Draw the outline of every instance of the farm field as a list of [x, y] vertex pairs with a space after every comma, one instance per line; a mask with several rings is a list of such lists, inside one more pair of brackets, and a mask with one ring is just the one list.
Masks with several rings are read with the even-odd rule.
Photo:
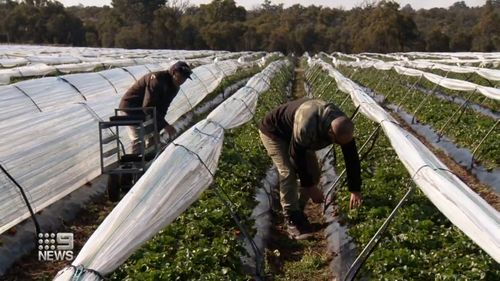
[[[9, 280], [71, 280], [76, 276], [85, 280], [222, 280], [353, 280], [353, 273], [359, 280], [500, 280], [500, 200], [500, 111], [500, 53], [426, 53], [362, 54], [323, 53], [288, 56], [278, 52], [253, 52], [154, 50], [46, 47], [15, 45], [0, 47], [0, 129], [3, 133], [0, 143], [0, 279]], [[269, 110], [288, 101], [306, 96], [334, 103], [354, 121], [357, 146], [361, 161], [363, 205], [351, 211], [339, 147], [318, 152], [322, 167], [321, 189], [327, 200], [322, 204], [307, 203], [306, 212], [316, 227], [312, 240], [296, 241], [287, 236], [279, 205], [276, 171], [259, 138], [258, 123]], [[178, 60], [185, 60], [193, 70], [192, 79], [182, 85], [165, 118], [179, 132], [162, 144], [162, 151], [150, 162], [147, 170], [123, 193], [118, 203], [107, 202], [106, 177], [100, 170], [98, 122], [109, 119], [125, 91], [144, 74], [167, 69]], [[74, 259], [44, 263], [38, 260], [37, 235], [46, 232], [75, 232]], [[373, 247], [362, 264], [353, 261], [368, 244]], [[119, 133], [123, 148], [130, 149], [131, 142], [127, 135]], [[446, 63], [451, 57], [454, 61], [480, 59], [485, 63]], [[355, 274], [349, 269], [352, 264], [359, 264]]]

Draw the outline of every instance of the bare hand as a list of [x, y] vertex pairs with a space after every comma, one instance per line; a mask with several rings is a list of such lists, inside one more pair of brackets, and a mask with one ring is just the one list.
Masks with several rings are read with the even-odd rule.
[[312, 187], [307, 188], [307, 191], [309, 196], [314, 203], [323, 203], [324, 201], [324, 196], [322, 191], [316, 186], [312, 186]]
[[361, 206], [362, 202], [362, 196], [360, 192], [351, 192], [349, 208], [351, 209], [356, 208]]
[[166, 131], [171, 139], [176, 133], [176, 129], [172, 126], [168, 124], [164, 127], [165, 133]]

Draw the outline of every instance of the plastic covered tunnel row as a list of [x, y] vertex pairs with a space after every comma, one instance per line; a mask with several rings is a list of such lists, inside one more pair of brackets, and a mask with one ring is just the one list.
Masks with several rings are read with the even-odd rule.
[[404, 61], [414, 61], [416, 62], [423, 61], [442, 64], [446, 64], [460, 66], [468, 66], [489, 67], [498, 67], [500, 64], [500, 52], [491, 52], [487, 53], [481, 52], [466, 52], [448, 53], [444, 52], [440, 53], [424, 52], [408, 52], [406, 53], [394, 53], [390, 54], [370, 53], [363, 53], [357, 56], [374, 57], [380, 57], [391, 60]]
[[358, 60], [357, 62], [369, 65], [372, 64], [388, 64], [396, 66], [402, 66], [411, 68], [424, 69], [436, 69], [448, 72], [466, 74], [470, 74], [475, 73], [480, 76], [488, 80], [493, 81], [500, 81], [500, 70], [480, 67], [464, 66], [450, 65], [442, 63], [438, 61], [427, 60], [423, 59], [415, 60], [405, 60], [385, 61], [363, 55], [357, 55], [356, 58], [361, 58], [364, 60]]
[[[120, 89], [120, 94], [135, 81], [130, 74], [120, 69], [116, 69], [114, 74], [105, 79], [98, 74], [92, 73], [82, 77], [86, 78], [70, 80], [82, 93], [98, 91], [100, 85], [107, 86], [86, 101], [79, 97], [54, 110], [24, 114], [20, 113], [6, 121], [0, 122], [0, 130], [2, 134], [0, 141], [0, 164], [24, 189], [31, 205], [36, 212], [55, 202], [96, 177], [100, 174], [98, 122], [109, 118], [118, 106], [121, 96], [113, 90]], [[183, 84], [178, 95], [173, 100], [166, 118], [169, 122], [173, 122], [194, 107], [219, 85], [223, 78], [236, 72], [240, 64], [233, 60], [229, 60], [198, 67], [193, 70], [193, 79]], [[0, 234], [28, 217], [29, 213], [18, 189], [4, 174], [0, 174]], [[130, 142], [127, 135], [124, 131], [120, 136], [125, 146]], [[44, 98], [50, 103], [50, 97], [57, 98], [52, 94]]]
[[[7, 120], [25, 114], [37, 113], [60, 108], [72, 103], [78, 102], [82, 102], [112, 95], [123, 95], [131, 84], [146, 74], [150, 72], [168, 69], [175, 61], [164, 62], [166, 63], [154, 64], [150, 64], [111, 69], [93, 73], [85, 73], [64, 75], [57, 77], [49, 77], [24, 81], [9, 85], [4, 86], [0, 86], [0, 121]], [[217, 75], [229, 75], [234, 72], [236, 67], [246, 65], [238, 63], [234, 60], [227, 60], [214, 64], [209, 68], [196, 68], [193, 79], [209, 79], [222, 70], [227, 74], [221, 73]], [[199, 85], [212, 83], [214, 81], [205, 81]]]
[[[42, 76], [55, 73], [90, 72], [100, 67], [106, 68], [121, 67], [125, 67], [137, 65], [154, 64], [168, 64], [178, 59], [174, 57], [154, 58], [116, 58], [100, 57], [87, 62], [75, 63], [51, 64], [42, 63], [38, 62], [18, 67], [0, 69], [0, 85], [9, 84], [12, 78], [21, 77], [29, 77]], [[216, 57], [219, 61], [231, 58], [238, 58], [242, 63], [251, 61], [263, 56], [265, 53], [254, 53], [242, 52], [240, 53], [226, 53], [214, 55], [208, 55], [204, 57], [198, 57], [190, 59], [184, 59], [189, 63], [196, 65], [207, 64], [212, 62]], [[248, 58], [245, 60], [240, 60], [243, 58]]]
[[[252, 77], [247, 84], [221, 104], [204, 119], [191, 128], [170, 144], [91, 236], [78, 255], [71, 266], [61, 270], [55, 280], [71, 280], [74, 274], [80, 274], [82, 268], [95, 270], [102, 275], [110, 273], [126, 260], [136, 249], [160, 230], [169, 224], [192, 204], [211, 183], [216, 170], [224, 138], [224, 130], [239, 126], [251, 120], [256, 108], [258, 96], [269, 88], [270, 81], [275, 74], [289, 63], [284, 61], [275, 61], [260, 73]], [[91, 271], [84, 270], [79, 280], [98, 280], [101, 278]], [[138, 228], [137, 223], [142, 224]]]
[[48, 65], [63, 64], [76, 64], [86, 62], [99, 62], [120, 59], [151, 59], [155, 60], [164, 59], [175, 59], [184, 60], [193, 58], [227, 54], [230, 52], [224, 51], [200, 50], [195, 51], [189, 50], [157, 50], [135, 49], [131, 50], [118, 48], [100, 48], [78, 47], [65, 47], [43, 46], [21, 45], [4, 45], [0, 47], [0, 68], [5, 68], [29, 64], [43, 63]]
[[499, 213], [457, 177], [423, 144], [415, 137], [400, 126], [395, 119], [380, 106], [359, 86], [345, 77], [330, 65], [315, 59], [311, 64], [318, 64], [334, 78], [340, 90], [350, 95], [353, 102], [356, 106], [360, 106], [360, 112], [371, 120], [380, 124], [396, 152], [417, 185], [437, 208], [455, 225], [498, 262], [500, 261], [500, 221]]
[[156, 64], [170, 61], [167, 59], [160, 60], [146, 59], [107, 59], [99, 62], [89, 62], [65, 64], [49, 65], [42, 63], [38, 63], [14, 68], [0, 69], [0, 85], [9, 84], [12, 78], [42, 76], [54, 73], [90, 72], [100, 67], [108, 68], [117, 67], [124, 67], [136, 65], [152, 64]]
[[500, 100], [500, 89], [478, 85], [474, 83], [445, 77], [415, 69], [408, 68], [390, 63], [375, 61], [369, 61], [349, 62], [343, 61], [333, 58], [333, 63], [336, 65], [342, 65], [359, 68], [368, 68], [373, 67], [379, 70], [389, 70], [394, 69], [398, 74], [416, 77], [423, 77], [435, 84], [452, 90], [463, 91], [476, 91], [491, 99]]

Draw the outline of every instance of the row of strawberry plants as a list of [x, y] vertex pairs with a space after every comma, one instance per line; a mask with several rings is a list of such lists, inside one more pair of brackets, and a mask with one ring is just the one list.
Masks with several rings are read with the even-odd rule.
[[[243, 270], [243, 265], [240, 258], [245, 252], [242, 243], [243, 238], [232, 217], [215, 192], [223, 189], [233, 204], [233, 209], [240, 217], [244, 226], [250, 230], [253, 224], [249, 217], [255, 203], [253, 198], [254, 190], [270, 165], [270, 161], [260, 143], [257, 128], [255, 122], [249, 122], [241, 127], [226, 132], [223, 149], [213, 184], [188, 210], [141, 248], [123, 265], [111, 276], [111, 280], [121, 280], [125, 278], [133, 280], [246, 280], [250, 278]], [[272, 81], [270, 90], [261, 95], [254, 120], [260, 119], [265, 113], [268, 106], [275, 106], [282, 102], [281, 96], [288, 79], [284, 74], [278, 74]]]
[[[477, 246], [434, 207], [434, 206], [418, 188], [398, 213], [378, 245], [362, 268], [361, 274], [371, 279], [384, 280], [492, 280], [500, 279], [500, 269], [497, 263]], [[336, 201], [339, 205], [341, 215], [344, 216], [349, 227], [349, 233], [360, 248], [365, 246], [407, 190], [411, 183], [411, 177], [397, 156], [384, 134], [381, 132], [373, 149], [362, 162], [363, 192], [364, 201], [361, 208], [349, 211], [348, 204], [349, 193], [343, 188], [337, 194]], [[340, 108], [349, 115], [356, 109], [346, 94], [336, 89], [335, 81], [323, 71], [311, 81], [314, 92], [322, 98], [338, 105], [345, 101]], [[377, 125], [359, 113], [355, 120], [357, 142], [359, 147], [364, 143]], [[343, 161], [339, 161], [341, 169]]]
[[[452, 102], [447, 102], [440, 99], [433, 95], [429, 96], [415, 89], [411, 90], [405, 85], [399, 83], [398, 80], [401, 76], [392, 75], [387, 79], [379, 83], [380, 79], [380, 74], [366, 70], [362, 70], [358, 69], [353, 79], [362, 85], [373, 89], [376, 87], [377, 92], [387, 97], [387, 103], [391, 103], [396, 105], [401, 104], [401, 108], [407, 112], [412, 113], [420, 107], [414, 117], [420, 122], [429, 125], [437, 131], [444, 127], [442, 133], [459, 146], [466, 148], [472, 151], [495, 124], [496, 120], [479, 114], [471, 110], [466, 109], [461, 116], [459, 114], [455, 115], [454, 120], [447, 124], [449, 117], [459, 110], [460, 106]], [[498, 127], [484, 142], [479, 148], [475, 155], [480, 155], [480, 163], [489, 168], [494, 168], [500, 166], [500, 147], [497, 142], [498, 138]], [[425, 97], [424, 105], [419, 106]], [[348, 70], [344, 68], [342, 73], [346, 73]], [[427, 88], [432, 86], [423, 84]]]
[[[486, 107], [496, 111], [500, 111], [500, 101], [494, 100], [486, 97], [477, 91], [473, 94], [470, 92], [456, 91], [441, 87], [438, 87], [439, 91], [447, 95], [454, 97], [460, 97], [464, 99], [469, 98], [470, 102], [482, 105]], [[458, 73], [446, 72], [438, 70], [430, 70], [432, 71], [424, 70], [427, 72], [433, 73], [439, 75], [443, 77], [451, 78], [459, 80], [471, 82], [476, 84], [488, 87], [495, 87], [496, 83], [490, 82], [484, 78], [475, 74], [462, 74]], [[433, 89], [435, 84], [425, 79], [421, 79], [418, 84], [423, 87], [429, 89]], [[408, 83], [412, 83], [416, 82], [419, 78], [410, 78]]]
[[[427, 80], [428, 79], [397, 74], [394, 70], [387, 71], [385, 70], [379, 70], [372, 68], [366, 69], [357, 69], [353, 76], [351, 76], [363, 83], [370, 80], [374, 77], [378, 80], [382, 79], [384, 83], [392, 83], [393, 80], [402, 84], [408, 87], [415, 84], [417, 88], [419, 87], [429, 89], [429, 91], [435, 87], [434, 83]], [[475, 93], [451, 90], [443, 87], [437, 87], [435, 91], [452, 97], [458, 97], [464, 100], [468, 99], [471, 102], [485, 107], [497, 112], [500, 111], [500, 102], [486, 97], [476, 91]], [[449, 73], [438, 70], [430, 70], [426, 69], [422, 71], [433, 73], [444, 77], [471, 82], [480, 85], [490, 87], [494, 87], [496, 83], [492, 82], [488, 83], [488, 81], [482, 77], [470, 76], [467, 74], [454, 73], [450, 72]], [[346, 74], [351, 73], [355, 69], [350, 69], [346, 67], [340, 67]]]

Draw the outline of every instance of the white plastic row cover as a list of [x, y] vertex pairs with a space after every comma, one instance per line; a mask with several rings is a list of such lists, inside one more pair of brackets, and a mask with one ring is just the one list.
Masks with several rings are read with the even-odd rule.
[[500, 214], [447, 168], [430, 150], [415, 137], [402, 128], [393, 117], [379, 105], [359, 86], [344, 76], [330, 65], [319, 60], [311, 61], [311, 66], [318, 64], [334, 78], [340, 90], [349, 94], [355, 106], [360, 106], [360, 112], [371, 120], [381, 125], [391, 144], [401, 161], [407, 169], [413, 180], [435, 206], [455, 225], [480, 247], [498, 262], [500, 261]]
[[[220, 105], [205, 119], [201, 121], [184, 133], [168, 146], [147, 171], [101, 224], [89, 239], [73, 262], [73, 266], [81, 266], [92, 269], [103, 275], [110, 273], [126, 260], [135, 250], [159, 231], [168, 225], [191, 205], [213, 181], [213, 175], [216, 170], [223, 143], [224, 130], [239, 126], [251, 120], [255, 111], [259, 94], [268, 89], [270, 81], [277, 72], [289, 63], [284, 61], [274, 61], [264, 70], [250, 79], [247, 84]], [[71, 280], [75, 268], [67, 267], [59, 272], [55, 280]], [[86, 272], [82, 275], [80, 280], [97, 280], [94, 274]]]

